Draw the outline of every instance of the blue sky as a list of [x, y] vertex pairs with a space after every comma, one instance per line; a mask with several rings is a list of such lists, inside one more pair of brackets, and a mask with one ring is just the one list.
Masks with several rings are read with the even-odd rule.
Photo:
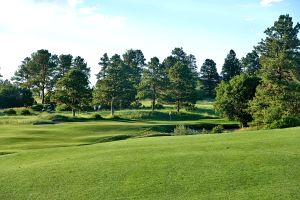
[[300, 22], [300, 1], [296, 0], [180, 0], [54, 0], [11, 0], [1, 2], [0, 9], [0, 49], [1, 57], [0, 61], [1, 73], [6, 78], [10, 78], [22, 60], [36, 50], [44, 48], [55, 54], [70, 53], [75, 56], [79, 55], [85, 58], [92, 71], [92, 83], [96, 82], [94, 76], [100, 68], [97, 64], [101, 55], [107, 52], [110, 56], [115, 53], [122, 54], [127, 48], [142, 49], [148, 61], [152, 56], [157, 56], [162, 60], [169, 55], [174, 47], [183, 47], [186, 52], [196, 55], [198, 67], [200, 67], [206, 58], [215, 60], [220, 71], [225, 57], [230, 49], [234, 49], [240, 59], [248, 52], [264, 37], [263, 33], [266, 28], [271, 26], [280, 14], [290, 14], [293, 18], [294, 23]]

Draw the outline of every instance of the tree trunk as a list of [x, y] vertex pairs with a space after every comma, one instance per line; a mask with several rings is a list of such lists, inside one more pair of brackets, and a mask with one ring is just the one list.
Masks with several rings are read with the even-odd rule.
[[46, 103], [45, 102], [45, 88], [43, 84], [42, 89], [42, 104]]
[[180, 102], [181, 101], [177, 100], [177, 113], [179, 113], [180, 109]]
[[72, 109], [72, 116], [75, 117], [76, 110], [74, 109]]
[[153, 95], [152, 104], [152, 111], [154, 111], [156, 102], [156, 97], [157, 96]]
[[114, 99], [112, 99], [111, 102], [111, 116], [114, 117], [114, 104], [113, 106]]

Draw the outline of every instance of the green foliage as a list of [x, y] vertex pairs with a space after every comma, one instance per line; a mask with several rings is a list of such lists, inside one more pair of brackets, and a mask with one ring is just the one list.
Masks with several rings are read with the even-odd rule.
[[97, 113], [96, 113], [92, 115], [92, 118], [96, 119], [100, 120], [98, 119], [103, 119], [101, 115]]
[[256, 125], [271, 128], [281, 127], [281, 124], [295, 124], [286, 122], [286, 119], [296, 118], [300, 118], [300, 67], [299, 69], [300, 61], [300, 54], [299, 50], [300, 46], [300, 41], [297, 36], [300, 28], [300, 24], [293, 25], [292, 18], [287, 15], [281, 15], [271, 28], [268, 28], [265, 32], [267, 36], [266, 39], [262, 40], [256, 50], [262, 55], [260, 60], [262, 67], [259, 74], [262, 80], [262, 84], [257, 89], [255, 98], [250, 102], [251, 106], [250, 110], [253, 116]]
[[70, 111], [73, 109], [71, 107], [65, 104], [58, 104], [56, 107], [56, 111]]
[[188, 104], [195, 104], [197, 99], [196, 88], [196, 78], [191, 70], [188, 66], [181, 62], [177, 62], [176, 64], [169, 69], [168, 77], [170, 82], [170, 85], [168, 89], [168, 93], [170, 97], [171, 102], [175, 103], [177, 107], [177, 112], [179, 112], [181, 107]]
[[219, 75], [217, 71], [216, 64], [213, 60], [207, 58], [201, 67], [200, 72], [200, 78], [202, 82], [202, 85], [203, 91], [207, 93], [210, 98], [214, 97], [215, 93], [215, 88], [219, 82]]
[[242, 58], [241, 61], [243, 68], [243, 70], [246, 74], [251, 75], [256, 75], [260, 68], [261, 68], [261, 64], [259, 62], [259, 56], [256, 50], [253, 50], [253, 51], [247, 54], [246, 57]]
[[44, 103], [45, 93], [47, 91], [51, 91], [53, 88], [55, 83], [54, 80], [55, 72], [58, 62], [58, 57], [48, 52], [48, 50], [42, 49], [36, 52], [32, 53], [31, 57], [26, 57], [20, 66], [18, 70], [16, 71], [15, 75], [12, 79], [18, 84], [24, 87], [29, 88], [36, 91], [41, 97], [43, 103]]
[[235, 119], [239, 121], [243, 127], [248, 126], [248, 122], [252, 121], [252, 117], [248, 110], [250, 105], [248, 105], [249, 101], [253, 99], [255, 95], [256, 88], [259, 83], [259, 78], [251, 76], [244, 74], [239, 75], [235, 77], [228, 82], [223, 81], [217, 86], [216, 91], [217, 92], [215, 106], [216, 110], [222, 114], [230, 119]]
[[88, 77], [85, 71], [81, 71], [83, 70], [78, 68], [80, 67], [77, 68], [71, 69], [64, 77], [57, 82], [56, 87], [55, 93], [54, 97], [57, 102], [65, 104], [70, 107], [71, 107], [73, 112], [73, 116], [75, 116], [75, 110], [80, 109], [78, 110], [82, 109], [82, 105], [88, 105], [91, 98], [91, 90], [89, 87], [89, 82]]
[[137, 88], [141, 80], [141, 75], [143, 68], [145, 64], [145, 59], [142, 51], [141, 50], [137, 50], [129, 49], [131, 50], [127, 50], [123, 55], [123, 60], [124, 64], [128, 67], [127, 71], [127, 75], [129, 80], [134, 86], [136, 88]]
[[234, 50], [230, 50], [230, 51], [226, 58], [225, 59], [224, 66], [223, 64], [221, 75], [223, 80], [227, 82], [228, 81], [232, 79], [235, 76], [240, 74], [242, 70], [242, 67], [240, 62], [236, 57], [236, 52], [235, 54]]
[[32, 113], [27, 109], [23, 109], [22, 111], [21, 109], [20, 115], [31, 115]]
[[61, 78], [64, 77], [65, 74], [71, 69], [73, 58], [73, 56], [69, 54], [65, 55], [66, 54], [61, 54], [59, 57], [58, 64], [56, 68], [55, 79], [56, 79], [55, 82]]
[[174, 135], [180, 136], [183, 135], [191, 135], [191, 133], [190, 128], [189, 130], [186, 126], [182, 125], [176, 125], [175, 129], [174, 130]]
[[44, 107], [42, 104], [33, 104], [35, 105], [31, 105], [33, 106], [31, 107], [33, 111], [42, 111]]
[[124, 64], [119, 55], [115, 54], [110, 60], [110, 62], [106, 69], [105, 76], [104, 78], [98, 80], [94, 89], [93, 94], [93, 101], [95, 104], [106, 105], [110, 105], [111, 109], [111, 114], [113, 117], [115, 106], [117, 105], [122, 108], [129, 107], [131, 103], [135, 100], [136, 90], [134, 86], [129, 77], [128, 70], [130, 70], [128, 65]]
[[158, 101], [156, 100], [161, 98], [164, 92], [164, 88], [166, 83], [166, 72], [162, 65], [160, 63], [158, 57], [153, 57], [155, 58], [151, 58], [150, 62], [147, 64], [146, 69], [143, 70], [142, 79], [140, 83], [139, 88], [138, 97], [141, 98], [148, 98], [152, 100], [151, 106], [153, 111], [156, 107], [156, 102]]
[[12, 84], [8, 81], [3, 81], [5, 82], [0, 82], [0, 108], [20, 107], [26, 106], [30, 106], [32, 105], [34, 100], [32, 96], [32, 92], [28, 89], [17, 87], [18, 86]]
[[7, 109], [9, 110], [4, 110], [3, 113], [7, 115], [16, 115], [17, 114], [16, 110], [12, 109]]
[[224, 131], [224, 127], [221, 125], [217, 125], [219, 126], [215, 126], [212, 130], [212, 133], [223, 133]]

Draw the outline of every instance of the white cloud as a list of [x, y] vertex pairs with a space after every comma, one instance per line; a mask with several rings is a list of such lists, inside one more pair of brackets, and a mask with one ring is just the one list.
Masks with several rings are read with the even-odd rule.
[[105, 51], [110, 41], [119, 42], [121, 33], [123, 33], [127, 23], [127, 18], [122, 16], [113, 16], [102, 14], [96, 6], [85, 5], [83, 1], [79, 0], [69, 0], [64, 3], [61, 1], [52, 1], [48, 0], [44, 1], [28, 0], [9, 0], [0, 3], [0, 53], [1, 57], [0, 64], [1, 69], [0, 73], [6, 78], [10, 78], [13, 74], [17, 67], [26, 56], [30, 56], [31, 53], [39, 49], [49, 49], [50, 52], [58, 54], [65, 53], [70, 53], [75, 56], [79, 55], [86, 59], [89, 65], [92, 69], [99, 70], [97, 64], [100, 56], [101, 50]]
[[264, 7], [268, 7], [272, 5], [274, 3], [284, 1], [282, 0], [260, 0], [260, 5]]

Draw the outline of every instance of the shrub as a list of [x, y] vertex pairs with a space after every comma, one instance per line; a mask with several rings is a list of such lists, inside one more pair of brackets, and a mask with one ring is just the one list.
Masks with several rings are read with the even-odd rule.
[[164, 106], [161, 104], [156, 104], [155, 107], [155, 109], [164, 109]]
[[174, 130], [174, 135], [193, 135], [198, 134], [198, 131], [190, 129], [183, 125], [177, 125]]
[[56, 106], [56, 111], [71, 111], [72, 110], [71, 107], [70, 107], [65, 104], [60, 104]]
[[280, 128], [284, 128], [300, 126], [300, 118], [292, 116], [286, 116], [282, 117], [282, 118], [278, 120], [274, 120], [272, 123], [265, 127], [268, 128], [273, 129]]
[[35, 111], [42, 111], [43, 109], [43, 105], [41, 104], [36, 104], [32, 106], [32, 110]]
[[25, 109], [23, 110], [21, 110], [20, 114], [23, 115], [31, 115], [31, 112], [29, 110]]
[[97, 119], [103, 119], [101, 115], [99, 114], [94, 114], [93, 113], [92, 118]]
[[8, 115], [15, 115], [18, 113], [13, 109], [9, 109], [2, 112], [5, 114]]
[[139, 102], [139, 101], [135, 101], [131, 103], [130, 106], [131, 109], [140, 109], [142, 107], [142, 103]]
[[224, 131], [224, 127], [221, 125], [217, 125], [219, 126], [215, 126], [212, 130], [212, 133], [223, 133]]

